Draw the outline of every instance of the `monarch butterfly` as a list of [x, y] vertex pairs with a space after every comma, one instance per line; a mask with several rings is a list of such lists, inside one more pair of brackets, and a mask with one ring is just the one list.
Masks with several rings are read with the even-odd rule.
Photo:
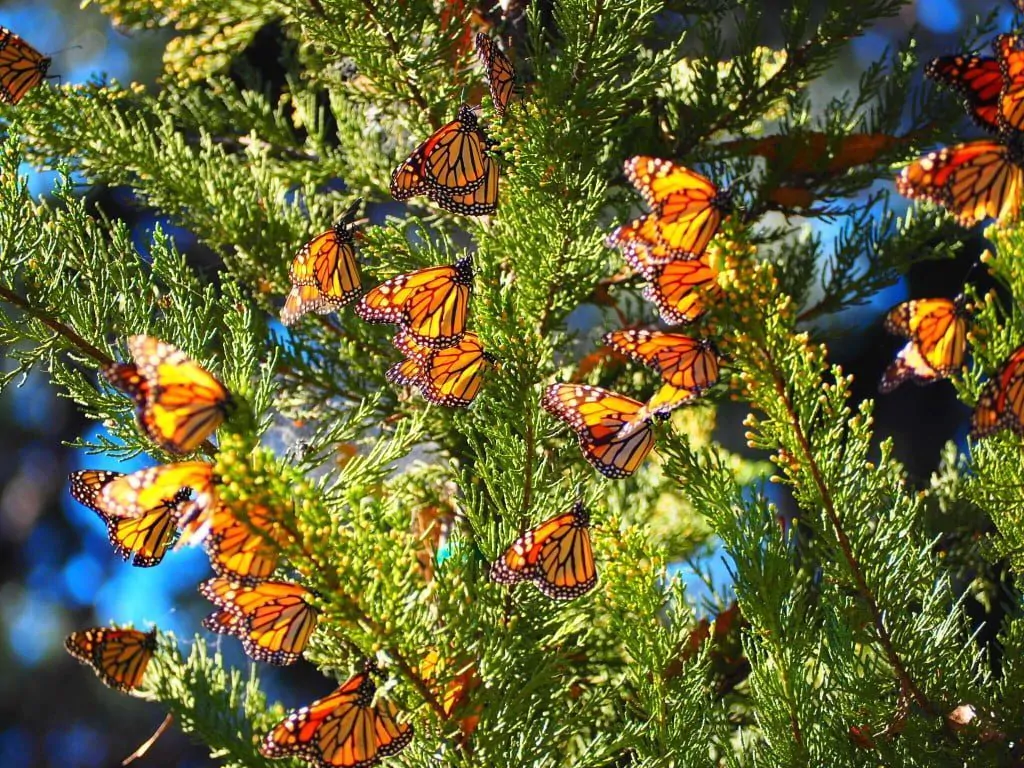
[[213, 570], [219, 576], [234, 579], [248, 586], [268, 579], [277, 566], [279, 555], [274, 543], [280, 541], [282, 533], [267, 509], [261, 506], [252, 506], [246, 509], [245, 519], [240, 518], [227, 506], [221, 503], [210, 516], [209, 533], [204, 540]]
[[971, 436], [975, 438], [985, 437], [1007, 427], [1019, 435], [1024, 435], [1024, 344], [1013, 351], [1010, 356], [991, 377], [982, 390], [971, 418]]
[[40, 83], [45, 77], [52, 60], [42, 55], [15, 33], [0, 25], [0, 103], [15, 105], [22, 99], [27, 92]]
[[531, 579], [543, 594], [557, 600], [569, 600], [584, 594], [595, 586], [598, 579], [589, 535], [590, 515], [581, 501], [577, 500], [570, 511], [556, 516], [527, 531], [515, 541], [491, 567], [491, 579], [497, 583], [512, 584]]
[[156, 648], [156, 628], [147, 633], [132, 629], [98, 627], [71, 633], [65, 640], [65, 648], [76, 659], [89, 665], [106, 685], [122, 692], [129, 692], [141, 684], [146, 668]]
[[429, 192], [428, 197], [444, 210], [461, 215], [472, 216], [479, 216], [493, 214], [497, 209], [499, 172], [497, 163], [490, 158], [485, 156], [483, 160], [484, 169], [484, 181], [475, 189], [466, 193], [452, 193], [442, 190]]
[[882, 393], [891, 391], [908, 379], [920, 384], [928, 383], [950, 376], [962, 366], [966, 351], [967, 317], [964, 296], [959, 296], [952, 300], [943, 298], [907, 301], [893, 308], [886, 318], [885, 327], [888, 332], [910, 339], [883, 375], [879, 388]]
[[282, 581], [267, 581], [251, 586], [223, 577], [218, 577], [202, 583], [199, 588], [201, 594], [215, 604], [219, 610], [204, 619], [204, 626], [214, 632], [233, 634], [241, 639], [245, 652], [255, 660], [280, 666], [289, 665], [297, 661], [316, 625], [316, 612], [309, 601], [311, 593], [299, 585]]
[[1024, 150], [1018, 138], [1009, 137], [1007, 143], [983, 140], [954, 145], [929, 153], [905, 168], [897, 179], [896, 185], [899, 193], [909, 198], [929, 200], [947, 208], [963, 226], [970, 226], [990, 217], [1002, 225], [1011, 222], [1019, 217], [1024, 179]]
[[405, 200], [415, 195], [441, 192], [453, 195], [470, 193], [484, 182], [487, 169], [485, 162], [489, 141], [480, 127], [474, 109], [464, 104], [460, 109], [455, 120], [443, 126], [412, 152], [410, 156], [393, 171], [390, 187], [391, 194], [397, 200]]
[[365, 661], [362, 670], [328, 696], [292, 712], [269, 732], [260, 745], [260, 754], [270, 758], [299, 757], [323, 768], [370, 768], [378, 764], [381, 758], [397, 754], [412, 741], [413, 725], [398, 721], [398, 709], [389, 699], [375, 698], [376, 686], [369, 676], [377, 667], [372, 661]]
[[419, 345], [405, 333], [395, 338], [395, 344], [408, 358], [392, 366], [387, 373], [388, 380], [403, 386], [417, 386], [428, 401], [434, 404], [449, 407], [468, 407], [476, 396], [483, 382], [483, 372], [487, 365], [496, 363], [495, 358], [484, 350], [476, 333], [467, 331], [458, 345], [439, 350]]
[[453, 265], [430, 267], [399, 275], [384, 282], [365, 294], [356, 306], [356, 313], [367, 322], [399, 324], [418, 343], [432, 348], [441, 349], [457, 344], [464, 335], [473, 276], [471, 256], [465, 256]]
[[183, 529], [180, 545], [204, 537], [209, 529], [210, 513], [216, 506], [216, 478], [211, 464], [195, 461], [191, 461], [151, 467], [129, 474], [116, 477], [102, 487], [97, 495], [97, 506], [109, 515], [121, 518], [140, 518], [162, 504], [168, 499], [174, 499], [187, 488], [196, 494], [191, 500], [176, 507], [176, 524]]
[[934, 59], [925, 67], [925, 75], [956, 90], [964, 100], [964, 105], [971, 118], [981, 127], [994, 131], [999, 129], [999, 99], [1004, 82], [999, 61], [995, 58], [963, 55], [951, 55]]
[[709, 242], [717, 231], [723, 217], [733, 210], [729, 191], [720, 191], [710, 180], [695, 172], [666, 160], [644, 156], [636, 156], [627, 160], [624, 165], [626, 176], [653, 210], [650, 217], [658, 241], [671, 251], [676, 258], [693, 259], [703, 254]]
[[654, 441], [650, 423], [655, 414], [647, 410], [643, 403], [598, 387], [579, 384], [555, 383], [546, 389], [541, 401], [543, 408], [567, 424], [576, 432], [584, 457], [605, 476], [613, 479], [624, 478], [634, 473], [653, 446]]
[[132, 397], [137, 407], [137, 419], [142, 430], [160, 447], [173, 453], [189, 453], [197, 447], [221, 424], [233, 407], [231, 395], [218, 380], [171, 344], [147, 335], [137, 335], [129, 337], [128, 346], [135, 364], [116, 363], [103, 370], [108, 381]]
[[697, 339], [681, 334], [642, 330], [622, 330], [606, 333], [601, 342], [634, 360], [652, 368], [660, 374], [664, 382], [673, 387], [700, 394], [717, 383], [719, 375], [719, 356], [712, 341], [708, 339]]
[[357, 298], [361, 292], [361, 282], [354, 246], [354, 228], [352, 223], [361, 200], [357, 200], [343, 215], [333, 228], [318, 235], [302, 246], [294, 258], [289, 269], [289, 276], [292, 286], [281, 313], [281, 321], [286, 327], [291, 325], [306, 312], [326, 314], [339, 309]]
[[133, 557], [132, 564], [136, 567], [151, 567], [159, 564], [177, 537], [176, 522], [179, 508], [189, 500], [189, 489], [181, 488], [171, 496], [160, 500], [157, 505], [140, 517], [120, 518], [110, 515], [100, 506], [99, 495], [105, 486], [124, 474], [102, 470], [82, 470], [70, 474], [70, 492], [73, 498], [96, 513], [106, 525], [110, 542], [116, 553], [125, 561]]
[[503, 117], [505, 113], [514, 88], [515, 80], [515, 71], [509, 59], [501, 50], [495, 41], [486, 34], [482, 32], [476, 35], [476, 49], [482, 64], [486, 71], [488, 84], [495, 111], [498, 115]]

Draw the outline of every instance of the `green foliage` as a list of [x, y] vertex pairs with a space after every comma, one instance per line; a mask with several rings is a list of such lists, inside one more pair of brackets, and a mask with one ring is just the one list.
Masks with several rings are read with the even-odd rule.
[[[361, 322], [350, 309], [302, 319], [286, 336], [274, 325], [294, 252], [356, 199], [385, 203], [391, 169], [423, 138], [485, 92], [470, 49], [459, 43], [472, 15], [465, 4], [360, 0], [103, 0], [96, 4], [125, 28], [167, 27], [181, 34], [165, 51], [166, 83], [157, 93], [116, 83], [36, 88], [17, 108], [3, 109], [6, 137], [0, 145], [0, 337], [11, 358], [0, 385], [38, 367], [111, 433], [91, 448], [118, 455], [161, 454], [136, 430], [130, 401], [97, 382], [97, 368], [125, 355], [126, 336], [149, 332], [180, 347], [225, 382], [240, 404], [211, 449], [226, 502], [272, 509], [284, 528], [282, 573], [314, 591], [320, 618], [305, 656], [328, 675], [344, 680], [362, 657], [377, 656], [389, 680], [386, 693], [415, 724], [417, 735], [397, 763], [459, 765], [1005, 765], [1020, 734], [1023, 635], [1019, 618], [992, 611], [1002, 649], [997, 671], [963, 610], [968, 597], [1020, 605], [1000, 567], [1024, 567], [1024, 502], [1019, 440], [1006, 433], [974, 444], [969, 459], [950, 449], [928, 488], [912, 488], [889, 443], [873, 438], [871, 401], [852, 405], [849, 380], [807, 325], [871, 298], [912, 263], [953, 254], [958, 232], [940, 210], [922, 208], [897, 217], [875, 184], [927, 143], [952, 140], [957, 113], [944, 93], [909, 94], [919, 63], [910, 43], [867, 68], [855, 89], [822, 100], [810, 95], [853, 37], [902, 8], [900, 0], [794, 1], [781, 16], [779, 49], [763, 46], [764, 9], [757, 0], [698, 3], [598, 0], [535, 4], [497, 29], [511, 39], [522, 88], [504, 121], [483, 107], [501, 166], [500, 208], [494, 218], [465, 220], [413, 198], [408, 216], [365, 227], [357, 246], [365, 283], [473, 254], [475, 278], [470, 324], [499, 362], [466, 412], [432, 407], [385, 382], [393, 329]], [[768, 461], [729, 452], [712, 434], [725, 385], [657, 430], [657, 450], [629, 480], [599, 481], [568, 434], [540, 408], [541, 391], [552, 381], [583, 380], [640, 397], [654, 391], [654, 374], [634, 366], [579, 365], [604, 330], [653, 321], [634, 278], [613, 278], [622, 265], [602, 240], [634, 210], [619, 168], [637, 152], [704, 166], [741, 204], [712, 248], [727, 298], [701, 327], [729, 354], [731, 396], [749, 410], [747, 439]], [[266, 706], [255, 675], [230, 671], [197, 639], [187, 660], [165, 636], [142, 694], [160, 702], [226, 766], [268, 766], [255, 743], [285, 712]], [[488, 580], [488, 566], [524, 529], [566, 509], [578, 487], [592, 512], [600, 583], [591, 595], [557, 605], [527, 585], [509, 590]], [[1012, 298], [975, 297], [974, 365], [955, 386], [973, 404], [983, 379], [1023, 338], [1024, 234], [992, 231], [995, 254], [986, 262]], [[139, 201], [195, 235], [218, 258], [217, 269], [196, 267], [159, 228], [140, 249], [126, 226], [92, 210], [75, 192], [80, 183], [128, 187]], [[702, 572], [720, 545], [734, 580], [698, 599], [681, 586], [678, 563]], [[276, 41], [282, 75], [271, 83], [245, 54], [258, 33]], [[61, 172], [52, 196], [34, 200], [17, 170], [22, 161]], [[878, 150], [844, 165], [850, 135], [885, 138]], [[782, 521], [765, 482], [791, 493], [797, 517]], [[834, 220], [839, 234], [829, 243], [807, 225]], [[969, 703], [977, 720], [957, 728], [950, 714]], [[462, 701], [451, 711], [445, 692], [463, 684]], [[757, 140], [777, 136], [770, 153]]]

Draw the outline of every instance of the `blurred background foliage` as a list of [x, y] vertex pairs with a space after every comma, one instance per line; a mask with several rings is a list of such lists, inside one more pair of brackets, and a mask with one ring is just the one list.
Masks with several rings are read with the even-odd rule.
[[[112, 556], [102, 522], [67, 495], [67, 473], [87, 466], [103, 468], [109, 460], [62, 447], [79, 436], [94, 443], [98, 426], [87, 421], [40, 376], [32, 375], [0, 398], [0, 639], [0, 768], [50, 766], [91, 768], [116, 765], [150, 734], [163, 718], [162, 711], [106, 689], [61, 650], [63, 638], [72, 629], [113, 621], [145, 626], [153, 622], [185, 639], [191, 636], [207, 609], [193, 586], [208, 573], [205, 554], [198, 548], [179, 553], [154, 569], [136, 569]], [[164, 29], [124, 35], [93, 5], [81, 8], [78, 0], [0, 1], [0, 24], [18, 32], [54, 60], [50, 72], [70, 84], [108, 78], [155, 88], [163, 66], [161, 52], [172, 34]], [[885, 334], [880, 321], [887, 308], [909, 297], [954, 296], [983, 245], [980, 239], [968, 243], [955, 261], [926, 262], [866, 304], [830, 317], [821, 332], [835, 361], [855, 376], [855, 398], [874, 397], [878, 378], [902, 342]], [[999, 29], [1009, 28], [1010, 9], [986, 0], [919, 0], [849, 44], [834, 69], [814, 85], [820, 96], [843, 88], [887, 47], [912, 34], [921, 59], [956, 51], [975, 14], [1000, 13]], [[897, 456], [913, 478], [923, 481], [937, 468], [942, 444], [951, 439], [964, 449], [968, 409], [957, 402], [952, 386], [917, 388], [908, 385], [876, 401], [876, 439], [894, 436]], [[141, 250], [158, 222], [195, 264], [209, 258], [188, 234], [141, 207], [122, 189], [84, 186], [81, 191], [91, 208], [129, 225]], [[322, 691], [321, 678], [302, 661], [284, 677], [269, 667], [260, 671], [264, 692], [289, 706], [300, 705]], [[205, 751], [171, 729], [144, 759], [144, 765], [189, 768], [214, 764]], [[747, 409], [723, 402], [717, 436], [726, 447], [747, 453], [740, 423]], [[704, 566], [680, 562], [678, 571], [693, 587], [700, 583], [696, 570], [708, 571], [719, 587], [728, 577], [719, 554], [712, 553]], [[274, 54], [257, 32], [246, 58], [248, 66], [273, 68]], [[47, 194], [55, 176], [25, 169], [35, 194]], [[230, 662], [245, 664], [237, 643], [226, 643], [223, 649]], [[979, 272], [971, 276], [984, 290], [990, 286]], [[766, 5], [786, 6], [785, 0], [766, 0]], [[828, 223], [814, 224], [828, 238]], [[773, 45], [770, 28], [762, 43]]]

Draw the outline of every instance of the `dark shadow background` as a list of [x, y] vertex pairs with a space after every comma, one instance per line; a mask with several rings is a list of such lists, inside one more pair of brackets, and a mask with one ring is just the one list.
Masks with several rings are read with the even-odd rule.
[[[45, 376], [34, 375], [0, 395], [0, 668], [0, 768], [91, 768], [115, 766], [149, 736], [163, 718], [163, 710], [109, 690], [61, 649], [68, 631], [113, 621], [144, 627], [154, 623], [189, 643], [207, 609], [194, 590], [197, 582], [211, 574], [199, 548], [171, 554], [157, 569], [135, 569], [116, 558], [109, 549], [104, 527], [93, 514], [74, 503], [66, 492], [68, 472], [87, 467], [114, 467], [102, 457], [89, 457], [63, 444], [98, 429], [47, 384]], [[54, 59], [50, 72], [73, 84], [104, 75], [125, 82], [136, 80], [153, 87], [160, 68], [160, 33], [129, 36], [115, 30], [93, 6], [82, 11], [77, 0], [0, 1], [0, 24], [16, 31]], [[908, 297], [955, 296], [983, 244], [975, 239], [956, 262], [922, 264], [870, 304], [843, 313], [824, 331], [833, 360], [855, 375], [855, 398], [875, 397], [878, 378], [902, 342], [886, 335], [880, 321], [886, 309]], [[907, 385], [876, 402], [876, 435], [895, 438], [898, 455], [914, 478], [926, 479], [935, 466], [941, 445], [951, 438], [964, 445], [968, 410], [957, 402], [948, 383], [922, 388]], [[841, 88], [887, 45], [904, 37], [915, 22], [921, 58], [952, 52], [971, 15], [992, 10], [992, 0], [922, 0], [853, 43], [824, 86]], [[311, 667], [299, 665], [282, 671], [263, 669], [267, 695], [298, 707], [330, 689]], [[85, 193], [96, 208], [131, 224], [141, 245], [158, 220], [120, 190], [94, 189]], [[172, 728], [138, 765], [197, 768], [215, 763]], [[46, 194], [54, 176], [26, 170], [37, 194]], [[177, 243], [199, 262], [208, 257], [182, 232]], [[246, 664], [236, 642], [223, 645], [226, 655], [237, 664]], [[1002, 29], [1010, 28], [1010, 7], [1005, 4]], [[253, 59], [274, 61], [273, 54]]]

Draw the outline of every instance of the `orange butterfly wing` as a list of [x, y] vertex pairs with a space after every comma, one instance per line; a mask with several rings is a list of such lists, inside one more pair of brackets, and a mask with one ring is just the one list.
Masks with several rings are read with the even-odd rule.
[[400, 275], [384, 282], [365, 294], [356, 306], [356, 313], [367, 322], [399, 324], [420, 344], [439, 349], [457, 344], [464, 334], [473, 277], [471, 257], [464, 257], [451, 266], [431, 267]]
[[927, 65], [925, 73], [928, 77], [953, 88], [962, 96], [968, 113], [977, 124], [984, 128], [991, 130], [999, 130], [999, 99], [1003, 86], [1003, 77], [998, 59], [973, 56], [955, 55], [936, 58]]
[[76, 659], [91, 666], [105, 684], [122, 692], [129, 692], [141, 684], [146, 668], [156, 648], [156, 630], [145, 633], [138, 630], [100, 627], [71, 633], [65, 640], [65, 648]]
[[656, 305], [663, 320], [670, 325], [690, 324], [707, 312], [709, 303], [721, 300], [723, 292], [717, 280], [718, 271], [711, 266], [706, 257], [690, 261], [675, 261], [647, 266], [641, 262], [636, 265], [645, 269], [649, 284], [644, 291], [644, 297]]
[[395, 343], [409, 357], [388, 370], [388, 379], [397, 384], [418, 386], [428, 402], [447, 407], [468, 407], [476, 396], [483, 382], [483, 374], [487, 366], [494, 363], [494, 358], [484, 351], [477, 334], [473, 332], [467, 332], [457, 345], [445, 349], [437, 350], [419, 345], [404, 334], [400, 334]]
[[224, 420], [233, 406], [231, 396], [219, 381], [174, 346], [150, 336], [136, 335], [129, 338], [128, 345], [135, 362], [136, 372], [145, 384], [136, 384], [131, 367], [118, 363], [103, 372], [107, 379], [133, 396], [139, 406], [137, 416], [141, 428], [160, 447], [173, 453], [189, 453], [199, 446]]
[[971, 436], [975, 438], [985, 437], [1007, 427], [1019, 435], [1024, 435], [1024, 346], [1019, 346], [990, 379], [983, 388], [971, 418]]
[[1021, 50], [1022, 39], [1019, 35], [1005, 34], [998, 36], [993, 44], [996, 52], [1003, 86], [998, 99], [1000, 124], [1014, 131], [1024, 130], [1024, 50]]
[[557, 383], [546, 388], [541, 405], [550, 413], [566, 423], [576, 432], [584, 457], [604, 475], [614, 479], [626, 477], [634, 473], [653, 446], [654, 439], [649, 424], [651, 416], [640, 402], [595, 386]]
[[491, 567], [491, 579], [499, 583], [513, 584], [526, 579], [533, 580], [544, 595], [559, 600], [570, 600], [587, 592], [597, 584], [597, 574], [589, 534], [590, 517], [582, 502], [577, 501], [571, 511], [554, 517], [529, 530], [514, 542]]
[[476, 35], [476, 50], [485, 69], [490, 92], [495, 111], [500, 116], [504, 116], [515, 85], [515, 70], [507, 56], [501, 51], [496, 42], [483, 32]]
[[1020, 165], [1024, 159], [1017, 150], [998, 142], [985, 140], [966, 143], [944, 148], [926, 155], [905, 168], [897, 179], [897, 191], [910, 199], [925, 199], [946, 207], [963, 226], [970, 226], [988, 218], [994, 218], [1000, 223], [1012, 222], [1018, 218], [1024, 181], [1024, 171]]
[[82, 470], [70, 474], [70, 492], [73, 498], [96, 513], [106, 525], [110, 542], [116, 553], [125, 561], [133, 557], [132, 564], [136, 567], [151, 567], [159, 564], [177, 537], [176, 522], [180, 507], [188, 501], [190, 494], [187, 488], [180, 489], [173, 497], [162, 499], [158, 506], [138, 517], [121, 518], [110, 515], [101, 506], [99, 497], [104, 487], [123, 475], [119, 473], [102, 470]]
[[415, 195], [430, 193], [464, 194], [473, 191], [485, 180], [487, 140], [480, 128], [477, 118], [472, 108], [464, 106], [459, 109], [457, 119], [441, 127], [416, 149], [393, 173], [390, 188], [392, 196], [397, 200], [405, 200]]
[[195, 494], [190, 501], [182, 503], [177, 509], [176, 524], [183, 529], [181, 544], [187, 543], [194, 538], [202, 538], [208, 530], [210, 514], [216, 503], [215, 482], [212, 465], [202, 462], [182, 462], [143, 469], [134, 473], [117, 477], [102, 488], [97, 497], [97, 506], [107, 514], [115, 517], [136, 518], [143, 516], [169, 499], [175, 498], [187, 488]]
[[915, 300], [905, 302], [893, 308], [887, 315], [885, 326], [888, 332], [908, 338], [911, 342], [903, 348], [883, 375], [880, 389], [883, 393], [891, 391], [904, 381], [912, 380], [919, 384], [929, 383], [950, 376], [962, 367], [966, 353], [967, 317], [963, 296], [952, 300], [943, 298]]
[[[251, 586], [219, 576], [200, 585], [200, 592], [220, 609], [239, 617], [238, 622], [230, 627], [242, 641], [245, 652], [254, 660], [281, 666], [294, 663], [301, 655], [309, 638], [316, 626], [316, 611], [309, 602], [311, 593], [299, 585], [281, 581], [267, 581]], [[204, 620], [204, 626], [214, 632], [226, 632], [228, 623], [218, 613]]]
[[627, 160], [624, 167], [627, 177], [651, 206], [659, 241], [679, 258], [696, 258], [703, 254], [709, 242], [717, 231], [723, 216], [731, 211], [731, 199], [728, 193], [720, 190], [704, 176], [666, 160], [645, 156], [637, 156]]
[[332, 229], [316, 236], [302, 247], [296, 255], [289, 269], [289, 276], [292, 286], [281, 313], [281, 321], [286, 326], [290, 326], [305, 313], [312, 312], [326, 314], [338, 310], [361, 295], [361, 281], [354, 246], [354, 231], [351, 224], [358, 200]]
[[0, 103], [15, 105], [23, 98], [26, 93], [41, 82], [47, 73], [51, 59], [42, 55], [20, 37], [8, 29], [0, 26]]
[[260, 506], [251, 506], [246, 509], [246, 519], [240, 519], [228, 506], [221, 504], [210, 517], [209, 533], [204, 540], [213, 570], [219, 576], [235, 579], [243, 584], [251, 585], [269, 578], [276, 568], [279, 558], [278, 550], [272, 542], [280, 540], [282, 533], [265, 508]]
[[431, 192], [428, 197], [444, 210], [454, 213], [467, 216], [480, 216], [492, 214], [497, 210], [499, 171], [497, 163], [486, 156], [483, 161], [485, 170], [483, 183], [474, 190], [467, 193], [457, 194], [442, 190]]
[[713, 344], [708, 339], [696, 339], [680, 334], [641, 330], [623, 330], [608, 333], [602, 338], [602, 342], [634, 360], [650, 367], [659, 373], [667, 384], [699, 394], [716, 384], [719, 376], [719, 358]]
[[298, 756], [324, 768], [370, 768], [378, 764], [381, 758], [397, 754], [409, 744], [413, 736], [413, 726], [398, 721], [398, 710], [390, 700], [373, 701], [376, 688], [367, 670], [354, 676], [328, 696], [293, 712], [269, 732], [260, 745], [260, 753], [269, 758]]

